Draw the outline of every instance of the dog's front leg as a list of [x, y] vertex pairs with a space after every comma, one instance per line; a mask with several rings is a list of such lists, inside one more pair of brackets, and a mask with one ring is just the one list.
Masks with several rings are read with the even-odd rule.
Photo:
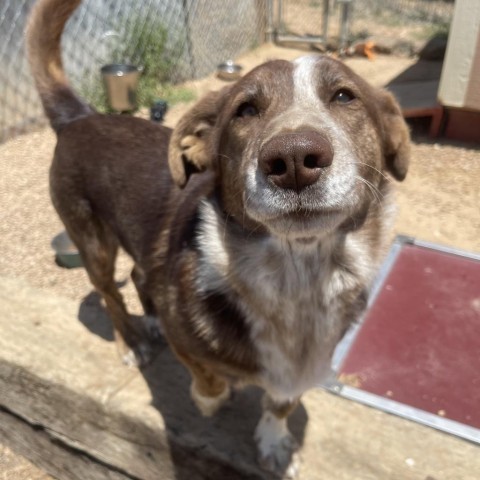
[[230, 398], [231, 394], [230, 386], [226, 379], [212, 372], [208, 367], [186, 355], [177, 353], [179, 358], [189, 370], [192, 378], [190, 390], [192, 400], [200, 411], [203, 416], [211, 416]]
[[298, 472], [299, 466], [299, 460], [296, 452], [298, 448], [298, 443], [288, 430], [287, 421], [288, 415], [295, 409], [298, 404], [299, 398], [283, 402], [276, 402], [266, 393], [263, 399], [263, 413], [255, 431], [255, 440], [257, 445], [258, 459], [260, 466], [266, 470], [273, 472], [279, 475], [283, 478], [295, 478]]

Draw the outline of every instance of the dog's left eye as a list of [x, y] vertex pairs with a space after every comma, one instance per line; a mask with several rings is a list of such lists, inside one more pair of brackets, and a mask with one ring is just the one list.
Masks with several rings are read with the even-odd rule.
[[258, 109], [252, 104], [247, 102], [242, 104], [238, 107], [236, 114], [237, 117], [250, 117], [257, 116], [259, 112], [258, 113]]
[[346, 89], [341, 89], [336, 92], [332, 98], [332, 102], [335, 102], [341, 104], [347, 104], [351, 102], [356, 98], [354, 94], [350, 91]]

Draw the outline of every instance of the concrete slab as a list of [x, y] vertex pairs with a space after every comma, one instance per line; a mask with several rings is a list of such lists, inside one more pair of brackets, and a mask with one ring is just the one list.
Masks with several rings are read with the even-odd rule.
[[[157, 358], [152, 366], [141, 371], [124, 367], [118, 359], [113, 343], [103, 337], [108, 328], [103, 311], [97, 307], [89, 312], [93, 322], [87, 326], [77, 318], [82, 305], [77, 302], [38, 290], [17, 279], [0, 276], [0, 440], [17, 448], [49, 473], [63, 479], [195, 479], [269, 479], [256, 465], [252, 433], [260, 414], [259, 402], [260, 392], [248, 389], [237, 393], [229, 405], [211, 419], [201, 418], [188, 395], [188, 376], [165, 345], [160, 345]], [[355, 479], [424, 480], [429, 477], [439, 480], [475, 480], [480, 469], [479, 449], [473, 445], [427, 428], [339, 398], [319, 390], [308, 393], [291, 420], [291, 428], [302, 446], [302, 479]]]

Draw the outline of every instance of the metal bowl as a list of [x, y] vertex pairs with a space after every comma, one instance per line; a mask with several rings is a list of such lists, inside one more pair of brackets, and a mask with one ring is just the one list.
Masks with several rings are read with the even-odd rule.
[[118, 112], [129, 112], [137, 108], [137, 91], [138, 83], [142, 69], [136, 66], [128, 64], [110, 64], [101, 67], [101, 72], [106, 90], [108, 102], [111, 109]]
[[62, 267], [67, 268], [75, 268], [82, 267], [83, 265], [81, 257], [76, 247], [68, 235], [67, 232], [63, 231], [57, 235], [52, 239], [51, 245], [55, 253], [55, 259], [57, 264]]
[[222, 63], [217, 66], [217, 77], [223, 80], [231, 81], [239, 79], [242, 75], [243, 67], [238, 64], [236, 64], [231, 60], [229, 60], [223, 63]]

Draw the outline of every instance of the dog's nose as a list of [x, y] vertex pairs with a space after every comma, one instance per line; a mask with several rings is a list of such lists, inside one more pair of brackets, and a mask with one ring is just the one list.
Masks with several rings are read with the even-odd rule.
[[331, 165], [333, 160], [333, 152], [332, 147], [328, 139], [319, 133], [312, 131], [305, 132], [290, 132], [277, 135], [268, 141], [261, 149], [259, 157], [259, 168], [274, 184], [283, 189], [292, 189], [298, 192], [304, 188], [316, 182], [322, 173], [322, 169]]

